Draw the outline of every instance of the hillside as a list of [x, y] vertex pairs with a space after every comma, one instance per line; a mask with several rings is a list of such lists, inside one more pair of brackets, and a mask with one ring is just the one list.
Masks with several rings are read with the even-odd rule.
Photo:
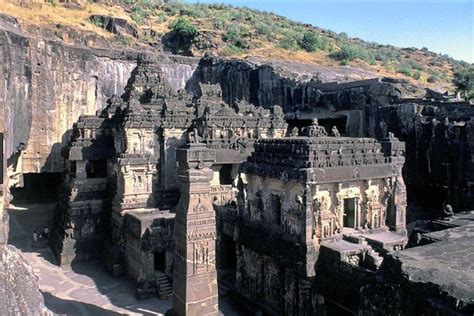
[[163, 2], [159, 0], [63, 0], [7, 0], [0, 3], [0, 11], [4, 20], [18, 22], [22, 32], [41, 38], [63, 41], [67, 44], [106, 48], [167, 51], [179, 54], [201, 56], [209, 51], [221, 56], [242, 58], [248, 56], [260, 57], [264, 59], [297, 61], [320, 66], [330, 66], [349, 65], [375, 73], [379, 76], [388, 76], [408, 79], [432, 88], [453, 90], [452, 82], [455, 72], [464, 72], [473, 66], [471, 64], [432, 52], [425, 48], [401, 48], [369, 42], [309, 25], [295, 22], [272, 13], [262, 12], [244, 7], [240, 8], [224, 5], [190, 4], [175, 1]]

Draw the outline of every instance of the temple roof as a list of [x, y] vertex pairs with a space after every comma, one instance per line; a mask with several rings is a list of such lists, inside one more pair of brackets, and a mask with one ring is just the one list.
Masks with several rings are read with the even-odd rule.
[[[293, 180], [301, 182], [334, 182], [359, 179], [381, 178], [396, 175], [396, 169], [393, 164], [400, 154], [399, 150], [395, 151], [391, 150], [393, 146], [385, 146], [386, 142], [397, 144], [401, 143], [396, 138], [384, 140], [383, 144], [371, 138], [331, 137], [323, 136], [321, 137], [292, 137], [277, 139], [266, 139], [258, 140], [255, 144], [253, 153], [242, 167], [245, 173], [266, 177], [278, 178], [282, 180]], [[396, 157], [392, 158], [393, 152]]]
[[293, 168], [314, 168], [333, 167], [357, 164], [369, 164], [384, 163], [385, 159], [384, 155], [381, 151], [383, 146], [374, 139], [368, 138], [334, 137], [290, 137], [279, 139], [264, 139], [256, 142], [255, 147], [255, 151], [249, 160], [251, 162], [292, 167]]

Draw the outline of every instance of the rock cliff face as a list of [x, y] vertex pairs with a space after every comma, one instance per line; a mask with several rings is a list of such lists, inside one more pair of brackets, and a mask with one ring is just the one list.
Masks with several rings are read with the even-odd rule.
[[0, 245], [0, 314], [5, 316], [10, 315], [54, 315], [45, 307], [42, 294], [38, 289], [38, 281], [36, 276], [34, 275], [32, 267], [22, 258], [18, 250], [13, 246]]
[[[5, 79], [0, 82], [0, 110], [5, 112], [4, 122], [0, 129], [4, 130], [9, 144], [5, 149], [6, 156], [10, 157], [22, 143], [26, 145], [18, 166], [21, 173], [54, 172], [62, 172], [61, 149], [68, 137], [68, 131], [81, 114], [93, 114], [104, 107], [107, 99], [114, 95], [122, 94], [132, 71], [136, 66], [137, 52], [122, 52], [73, 47], [57, 42], [39, 40], [25, 37], [18, 32], [4, 31], [0, 33], [0, 74]], [[196, 61], [192, 58], [168, 57], [157, 55], [172, 87], [176, 89], [182, 89], [195, 68]]]
[[[244, 99], [254, 104], [266, 107], [280, 105], [288, 112], [294, 112], [304, 110], [309, 110], [308, 106], [317, 107], [323, 104], [332, 106], [341, 108], [346, 107], [360, 106], [369, 102], [360, 96], [362, 90], [372, 89], [376, 86], [377, 91], [370, 91], [365, 98], [387, 98], [401, 97], [410, 93], [420, 93], [420, 90], [413, 89], [409, 90], [399, 84], [388, 83], [378, 84], [377, 74], [350, 67], [338, 67], [330, 68], [326, 67], [304, 66], [298, 63], [284, 63], [276, 61], [265, 63], [257, 59], [235, 60], [226, 60], [212, 57], [202, 59], [192, 79], [188, 84], [188, 88], [192, 88], [198, 82], [217, 83], [221, 84], [224, 100], [228, 103]], [[352, 88], [363, 88], [358, 90]]]
[[[38, 288], [38, 278], [34, 275], [32, 267], [22, 258], [19, 250], [12, 246], [7, 245], [9, 231], [8, 216], [6, 208], [8, 204], [7, 194], [3, 192], [8, 192], [5, 173], [1, 173], [4, 178], [0, 180], [0, 315], [54, 315], [45, 307], [43, 297]], [[4, 161], [0, 158], [0, 168], [4, 168]]]
[[0, 106], [4, 107], [6, 115], [4, 125], [10, 146], [6, 148], [7, 157], [16, 151], [16, 147], [22, 143], [27, 145], [22, 157], [22, 172], [58, 172], [63, 166], [58, 156], [64, 133], [68, 130], [82, 113], [92, 113], [103, 107], [107, 98], [114, 94], [121, 94], [131, 72], [135, 66], [133, 55], [121, 54], [70, 47], [57, 43], [31, 39], [12, 32], [1, 32], [0, 37], [1, 48], [0, 53], [2, 80], [0, 87], [2, 97]]
[[404, 176], [407, 186], [410, 200], [416, 204], [435, 211], [432, 215], [440, 215], [443, 204], [447, 203], [453, 206], [456, 212], [472, 210], [474, 194], [474, 166], [472, 162], [474, 155], [474, 109], [467, 102], [452, 102], [446, 103], [429, 100], [404, 100], [397, 104], [390, 104], [373, 109], [369, 109], [370, 125], [374, 126], [376, 131], [381, 132], [382, 128], [390, 131], [406, 142], [406, 159]]

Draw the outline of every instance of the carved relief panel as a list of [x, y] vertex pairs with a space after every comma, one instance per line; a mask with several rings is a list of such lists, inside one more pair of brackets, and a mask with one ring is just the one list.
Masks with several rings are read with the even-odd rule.
[[193, 272], [194, 274], [198, 274], [200, 272], [206, 271], [207, 273], [209, 266], [209, 241], [199, 241], [193, 243]]
[[381, 206], [379, 202], [379, 190], [377, 186], [373, 185], [371, 181], [368, 181], [368, 187], [365, 191], [365, 208], [363, 211], [363, 215], [364, 219], [362, 224], [365, 229], [369, 228], [373, 229], [374, 228], [378, 228], [384, 225], [385, 218], [383, 213], [381, 210]]
[[313, 195], [312, 204], [312, 239], [321, 238], [328, 238], [337, 233], [340, 227], [337, 222], [338, 220], [335, 212], [331, 212], [332, 205], [331, 196], [331, 192], [327, 191], [319, 191]]

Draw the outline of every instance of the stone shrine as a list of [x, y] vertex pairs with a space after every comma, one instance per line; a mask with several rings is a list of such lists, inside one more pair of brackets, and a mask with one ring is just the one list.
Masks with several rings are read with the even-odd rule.
[[[126, 273], [136, 283], [136, 298], [157, 297], [164, 300], [173, 299], [172, 312], [179, 315], [217, 315], [219, 297], [230, 297], [241, 303], [245, 313], [308, 315], [334, 311], [334, 304], [350, 311], [360, 310], [360, 289], [370, 282], [374, 284], [383, 270], [382, 262], [407, 246], [406, 212], [407, 196], [402, 171], [405, 161], [405, 145], [381, 122], [379, 131], [363, 136], [360, 118], [362, 109], [344, 111], [345, 118], [323, 112], [306, 113], [304, 108], [293, 111], [276, 105], [257, 106], [244, 98], [230, 101], [221, 89], [223, 83], [192, 82], [193, 90], [175, 91], [169, 87], [162, 70], [146, 56], [141, 56], [122, 96], [109, 98], [105, 108], [95, 115], [82, 115], [68, 135], [69, 143], [62, 151], [65, 162], [61, 195], [55, 214], [50, 243], [60, 265], [69, 266], [77, 262], [100, 258], [115, 277]], [[454, 135], [459, 123], [436, 124]], [[350, 87], [385, 85], [378, 81], [355, 83]], [[346, 85], [333, 84], [335, 91], [344, 91]]]

